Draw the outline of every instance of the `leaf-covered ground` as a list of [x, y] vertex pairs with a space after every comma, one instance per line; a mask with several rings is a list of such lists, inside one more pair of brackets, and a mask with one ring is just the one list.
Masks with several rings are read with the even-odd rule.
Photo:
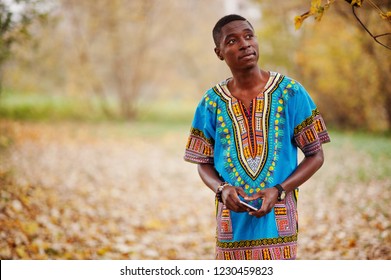
[[[127, 124], [83, 124], [57, 123], [53, 124], [21, 123], [2, 120], [0, 127], [0, 259], [213, 259], [215, 238], [214, 203], [213, 193], [203, 185], [197, 174], [195, 166], [182, 160], [187, 134], [187, 128], [163, 130], [157, 134], [136, 131], [142, 126]], [[390, 217], [391, 181], [391, 149], [386, 149], [385, 156], [380, 152], [374, 153], [359, 147], [367, 145], [365, 141], [351, 143], [349, 136], [335, 135], [333, 143], [325, 145], [326, 161], [322, 169], [301, 188], [299, 200], [299, 259], [391, 259], [391, 221]], [[391, 139], [383, 139], [379, 144], [389, 148]]]

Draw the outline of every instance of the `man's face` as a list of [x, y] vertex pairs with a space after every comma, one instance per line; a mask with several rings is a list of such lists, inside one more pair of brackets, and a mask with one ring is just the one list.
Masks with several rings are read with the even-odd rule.
[[237, 21], [233, 21], [223, 26], [221, 34], [220, 44], [215, 49], [216, 54], [220, 59], [225, 60], [231, 71], [247, 69], [254, 67], [257, 63], [259, 56], [259, 50], [258, 43], [251, 25], [246, 21], [239, 20]]

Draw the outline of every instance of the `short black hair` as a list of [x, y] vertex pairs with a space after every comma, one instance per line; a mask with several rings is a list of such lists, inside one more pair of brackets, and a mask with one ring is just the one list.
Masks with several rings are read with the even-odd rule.
[[239, 15], [235, 14], [229, 14], [231, 15], [227, 15], [221, 18], [215, 25], [212, 32], [214, 42], [216, 46], [217, 47], [220, 43], [221, 37], [221, 33], [222, 27], [229, 23], [233, 21], [239, 20], [243, 21], [247, 21], [251, 27], [252, 29], [253, 27], [249, 21], [245, 18]]

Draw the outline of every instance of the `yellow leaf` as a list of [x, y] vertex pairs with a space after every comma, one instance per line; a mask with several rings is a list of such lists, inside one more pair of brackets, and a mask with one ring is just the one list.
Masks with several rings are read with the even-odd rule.
[[321, 8], [321, 2], [323, 1], [319, 0], [312, 0], [311, 3], [310, 14], [314, 14], [318, 13], [320, 6]]
[[30, 222], [26, 223], [22, 225], [23, 229], [24, 230], [26, 234], [31, 235], [33, 235], [37, 233], [39, 229], [39, 224], [35, 222]]
[[28, 257], [28, 255], [23, 247], [17, 247], [15, 250], [18, 256], [22, 259], [24, 259]]
[[110, 249], [110, 247], [105, 247], [98, 249], [97, 254], [100, 256], [102, 256], [106, 254]]
[[363, 0], [347, 0], [347, 2], [348, 2], [353, 6], [361, 7], [362, 5]]
[[308, 12], [301, 15], [302, 16], [297, 16], [294, 18], [295, 26], [296, 30], [300, 28], [304, 20], [310, 16], [311, 15], [310, 12]]
[[302, 24], [303, 20], [304, 19], [300, 16], [296, 16], [294, 19], [294, 22], [296, 30], [300, 28]]
[[386, 20], [391, 21], [391, 11], [389, 11], [385, 13], [385, 12], [380, 13], [380, 15], [382, 18], [382, 19]]
[[149, 229], [153, 230], [157, 230], [165, 227], [165, 225], [161, 220], [152, 218], [153, 219], [150, 219], [145, 222], [145, 226]]

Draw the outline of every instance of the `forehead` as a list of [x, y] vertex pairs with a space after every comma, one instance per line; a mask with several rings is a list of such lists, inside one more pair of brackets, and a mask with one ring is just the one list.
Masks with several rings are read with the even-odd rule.
[[233, 21], [223, 26], [221, 30], [222, 38], [232, 35], [239, 34], [245, 31], [251, 30], [252, 32], [253, 30], [253, 29], [249, 23], [247, 21], [243, 20], [236, 20], [238, 21]]

